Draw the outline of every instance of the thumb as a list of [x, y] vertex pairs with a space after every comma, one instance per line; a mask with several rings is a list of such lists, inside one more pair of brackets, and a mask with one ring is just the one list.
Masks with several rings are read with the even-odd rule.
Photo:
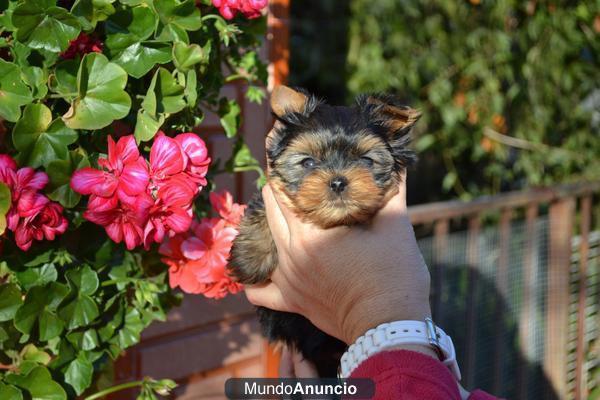
[[251, 303], [257, 306], [262, 306], [273, 310], [282, 311], [291, 311], [284, 298], [281, 291], [277, 285], [272, 282], [270, 282], [263, 285], [245, 285], [245, 292], [248, 299]]

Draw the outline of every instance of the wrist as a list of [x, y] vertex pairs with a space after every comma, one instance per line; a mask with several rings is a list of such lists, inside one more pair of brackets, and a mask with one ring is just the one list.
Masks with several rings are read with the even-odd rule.
[[[390, 301], [388, 296], [387, 301], [380, 301], [373, 299], [366, 301], [357, 302], [355, 306], [350, 309], [342, 320], [341, 328], [341, 338], [339, 338], [349, 345], [355, 342], [357, 338], [365, 334], [368, 330], [376, 327], [383, 323], [395, 321], [410, 320], [422, 321], [431, 316], [431, 311], [428, 299], [420, 298], [410, 302], [410, 306], [407, 306], [407, 298]], [[400, 308], [399, 304], [403, 304]]]

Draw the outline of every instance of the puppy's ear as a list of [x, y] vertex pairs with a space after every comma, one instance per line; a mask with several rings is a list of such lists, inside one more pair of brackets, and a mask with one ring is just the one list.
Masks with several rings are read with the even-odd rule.
[[395, 97], [388, 95], [368, 95], [363, 101], [363, 108], [367, 108], [368, 112], [380, 122], [389, 129], [389, 134], [393, 137], [403, 136], [408, 133], [422, 115], [419, 111], [408, 106], [401, 105]]
[[394, 157], [397, 165], [401, 168], [411, 165], [416, 161], [416, 155], [408, 146], [410, 139], [410, 131], [421, 116], [419, 111], [408, 106], [402, 105], [394, 96], [386, 95], [367, 95], [358, 98], [358, 104], [368, 124], [387, 137]]
[[305, 94], [283, 85], [275, 87], [272, 93], [270, 102], [273, 113], [280, 118], [287, 113], [293, 113], [291, 112], [302, 113], [305, 111], [307, 103], [309, 99]]

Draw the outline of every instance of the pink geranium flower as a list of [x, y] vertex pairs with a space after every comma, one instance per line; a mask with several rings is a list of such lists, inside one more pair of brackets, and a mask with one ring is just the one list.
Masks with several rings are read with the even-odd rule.
[[184, 183], [171, 182], [170, 184], [158, 189], [156, 201], [150, 210], [150, 215], [144, 231], [144, 244], [147, 250], [152, 242], [162, 243], [167, 233], [171, 236], [178, 233], [183, 233], [190, 229], [192, 221], [192, 213], [191, 200], [194, 194], [188, 185]]
[[132, 135], [121, 137], [116, 144], [109, 136], [108, 158], [98, 160], [101, 169], [86, 168], [76, 171], [71, 180], [71, 186], [76, 192], [90, 196], [87, 210], [84, 214], [85, 218], [104, 227], [110, 238], [116, 242], [124, 241], [129, 250], [143, 243], [147, 250], [154, 243], [162, 243], [164, 239], [189, 230], [192, 219], [192, 204], [195, 196], [206, 183], [205, 175], [210, 162], [204, 142], [195, 134], [185, 134], [170, 138], [160, 131], [155, 138], [150, 151], [149, 162], [140, 154]]
[[211, 159], [208, 155], [208, 151], [205, 142], [199, 138], [195, 133], [183, 133], [176, 136], [175, 140], [179, 143], [185, 155], [187, 161], [184, 173], [188, 177], [195, 187], [206, 186], [207, 183], [206, 176]]
[[268, 5], [268, 0], [212, 0], [213, 5], [218, 8], [220, 13], [224, 18], [229, 20], [235, 17], [235, 16], [238, 11], [242, 13], [246, 18], [251, 19], [256, 18], [261, 16], [261, 11]]
[[54, 240], [56, 235], [64, 233], [67, 228], [68, 223], [62, 214], [62, 207], [58, 204], [49, 200], [48, 198], [41, 194], [33, 191], [26, 191], [21, 196], [17, 208], [20, 219], [15, 229], [15, 240], [18, 247], [26, 252], [31, 246], [33, 239], [39, 241], [45, 239], [50, 240]]
[[6, 216], [7, 222], [7, 228], [15, 233], [15, 241], [18, 247], [25, 251], [30, 248], [34, 240], [54, 240], [57, 234], [63, 234], [69, 224], [62, 214], [63, 208], [58, 204], [51, 201], [40, 192], [48, 183], [48, 177], [46, 173], [36, 171], [30, 167], [18, 168], [16, 162], [8, 155], [0, 154], [0, 182], [6, 183], [11, 193], [11, 204]]
[[86, 195], [94, 195], [104, 197], [110, 197], [115, 194], [122, 199], [126, 199], [144, 192], [148, 185], [149, 177], [148, 168], [145, 160], [141, 157], [133, 136], [129, 135], [119, 139], [116, 144], [109, 135], [108, 142], [108, 158], [99, 158], [98, 163], [103, 170], [86, 167], [75, 172], [71, 179], [71, 186], [74, 191]]
[[129, 203], [119, 202], [112, 198], [107, 199], [96, 196], [92, 196], [88, 205], [88, 209], [84, 214], [84, 218], [92, 222], [104, 227], [107, 234], [114, 242], [119, 243], [124, 242], [128, 250], [132, 250], [143, 242], [143, 227], [148, 218], [149, 211], [153, 204], [153, 200], [149, 195], [142, 193], [136, 197], [134, 202]]

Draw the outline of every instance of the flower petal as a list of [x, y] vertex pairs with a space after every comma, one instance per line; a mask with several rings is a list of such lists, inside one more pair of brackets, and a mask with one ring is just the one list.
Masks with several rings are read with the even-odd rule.
[[85, 195], [93, 194], [104, 197], [108, 197], [112, 196], [118, 184], [118, 180], [113, 175], [90, 167], [86, 167], [74, 172], [70, 184], [72, 189], [76, 192]]
[[150, 153], [150, 165], [152, 170], [152, 174], [158, 176], [158, 179], [162, 179], [167, 176], [174, 175], [183, 171], [186, 165], [186, 160], [182, 149], [177, 141], [159, 132], [155, 138]]
[[149, 178], [148, 168], [146, 162], [141, 156], [136, 161], [126, 164], [123, 169], [122, 173], [119, 177], [119, 189], [131, 196], [137, 195], [143, 192], [148, 188]]
[[205, 243], [200, 239], [195, 237], [191, 237], [183, 242], [181, 246], [181, 250], [183, 255], [187, 258], [193, 260], [197, 260], [203, 257], [206, 253], [208, 249]]
[[193, 133], [183, 133], [176, 136], [175, 139], [181, 146], [184, 152], [190, 160], [194, 165], [198, 165], [204, 163], [208, 158], [208, 151], [205, 142], [199, 137]]

